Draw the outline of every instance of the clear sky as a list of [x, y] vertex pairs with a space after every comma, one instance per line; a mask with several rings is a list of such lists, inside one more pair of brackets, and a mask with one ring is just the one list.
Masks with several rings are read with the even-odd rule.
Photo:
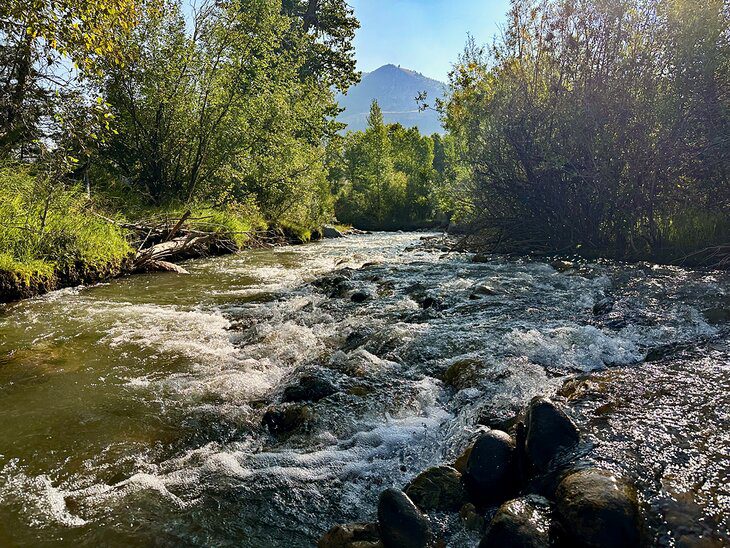
[[509, 0], [348, 0], [362, 24], [356, 39], [356, 52], [359, 70], [368, 72], [389, 63], [415, 70], [435, 79], [446, 81], [449, 70], [466, 43], [467, 33], [471, 33], [480, 44], [489, 43], [504, 25]]

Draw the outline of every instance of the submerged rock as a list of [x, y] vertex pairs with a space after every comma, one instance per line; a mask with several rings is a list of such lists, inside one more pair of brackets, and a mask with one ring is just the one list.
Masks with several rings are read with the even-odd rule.
[[262, 419], [262, 424], [267, 427], [270, 433], [277, 436], [286, 435], [290, 434], [306, 425], [314, 419], [314, 413], [310, 406], [299, 404], [290, 404], [288, 405], [274, 407], [267, 410]]
[[378, 519], [381, 540], [386, 548], [423, 548], [428, 546], [431, 536], [429, 521], [420, 511], [407, 495], [400, 490], [391, 488], [384, 491], [380, 497], [378, 507]]
[[364, 291], [357, 291], [352, 294], [350, 298], [352, 302], [357, 303], [362, 303], [371, 299], [372, 295], [368, 292]]
[[610, 313], [613, 309], [615, 302], [610, 298], [604, 298], [595, 303], [592, 310], [594, 315], [598, 316], [603, 315]]
[[504, 547], [519, 548], [546, 548], [550, 547], [551, 509], [549, 500], [536, 496], [528, 496], [511, 500], [503, 504], [499, 509], [493, 519], [486, 534], [479, 545], [479, 548], [500, 548]]
[[482, 361], [475, 359], [469, 358], [456, 361], [450, 365], [443, 375], [443, 381], [447, 384], [459, 390], [474, 386], [477, 382], [479, 377], [478, 372], [483, 366]]
[[563, 273], [576, 268], [575, 263], [565, 260], [555, 260], [550, 263], [551, 267], [558, 272]]
[[428, 469], [417, 476], [405, 490], [406, 495], [423, 511], [439, 511], [458, 510], [462, 505], [466, 497], [461, 474], [455, 469], [449, 466], [444, 465]]
[[564, 535], [578, 545], [593, 548], [620, 548], [638, 545], [640, 540], [638, 522], [639, 512], [635, 490], [623, 480], [604, 470], [589, 468], [568, 475], [559, 485], [556, 494], [556, 506]]
[[286, 388], [283, 397], [283, 402], [301, 402], [305, 401], [316, 402], [329, 396], [337, 392], [337, 388], [328, 380], [314, 375], [306, 375], [299, 380], [298, 384]]
[[332, 528], [320, 539], [317, 545], [318, 548], [377, 548], [383, 546], [379, 538], [379, 532], [377, 524], [361, 523], [352, 523], [354, 524], [338, 525]]
[[555, 457], [572, 448], [580, 441], [580, 435], [578, 429], [571, 419], [553, 402], [543, 397], [536, 397], [529, 404], [525, 418], [526, 432], [525, 450], [528, 461], [535, 471], [541, 473], [547, 471], [551, 462]]
[[479, 504], [492, 504], [499, 503], [511, 497], [514, 493], [517, 484], [515, 460], [515, 446], [514, 442], [507, 433], [495, 429], [480, 436], [476, 441], [468, 458], [464, 479], [466, 487], [473, 501]]

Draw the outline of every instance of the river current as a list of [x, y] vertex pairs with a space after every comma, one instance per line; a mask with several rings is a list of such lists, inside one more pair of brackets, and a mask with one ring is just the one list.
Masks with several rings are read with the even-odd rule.
[[[424, 247], [418, 234], [377, 234], [195, 261], [185, 265], [192, 275], [139, 275], [92, 287], [66, 290], [0, 308], [0, 546], [310, 546], [335, 523], [374, 520], [377, 497], [388, 486], [402, 487], [424, 468], [457, 458], [481, 424], [503, 424], [536, 394], [560, 399], [593, 447], [588, 458], [631, 479], [639, 488], [650, 545], [679, 546], [698, 538], [717, 546], [730, 546], [730, 275], [645, 264], [579, 262], [566, 269], [535, 261], [495, 257], [476, 263], [471, 255]], [[339, 390], [313, 405], [313, 421], [290, 437], [273, 437], [261, 424], [263, 413], [281, 400], [284, 388], [312, 372], [329, 379]], [[457, 516], [431, 516], [450, 547], [476, 546], [480, 538], [462, 528]], [[469, 359], [476, 365], [466, 381], [456, 388], [440, 380], [450, 364]], [[349, 296], [361, 291], [367, 299], [357, 304]], [[338, 275], [339, 294], [327, 289]]]

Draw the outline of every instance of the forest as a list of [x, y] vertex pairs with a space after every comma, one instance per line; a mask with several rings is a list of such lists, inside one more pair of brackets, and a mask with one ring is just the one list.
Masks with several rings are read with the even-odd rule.
[[447, 133], [423, 137], [416, 129], [384, 124], [378, 104], [373, 105], [366, 132], [348, 132], [338, 121], [334, 95], [357, 83], [353, 41], [359, 22], [345, 0], [242, 0], [184, 5], [176, 0], [27, 2], [12, 0], [0, 7], [0, 269], [18, 282], [118, 272], [143, 237], [128, 230], [152, 219], [172, 225], [184, 215], [195, 229], [215, 232], [237, 249], [260, 231], [274, 226], [305, 242], [325, 223], [340, 222], [367, 229], [399, 229], [450, 226], [472, 235], [470, 246], [495, 251], [571, 253], [619, 258], [727, 264], [729, 233], [730, 187], [728, 183], [730, 54], [727, 6], [720, 0], [698, 3], [687, 0], [513, 0], [504, 32], [488, 47], [471, 40], [450, 74], [449, 92], [443, 97], [418, 97], [422, 108], [439, 109]]

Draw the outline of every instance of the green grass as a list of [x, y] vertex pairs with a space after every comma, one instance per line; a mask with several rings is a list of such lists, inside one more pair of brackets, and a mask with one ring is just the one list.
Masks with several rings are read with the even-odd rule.
[[120, 264], [132, 252], [123, 230], [94, 214], [93, 205], [79, 189], [48, 181], [31, 173], [25, 167], [8, 166], [0, 168], [0, 269], [16, 274], [28, 283], [32, 276], [49, 277], [54, 273], [68, 269], [107, 269]]

